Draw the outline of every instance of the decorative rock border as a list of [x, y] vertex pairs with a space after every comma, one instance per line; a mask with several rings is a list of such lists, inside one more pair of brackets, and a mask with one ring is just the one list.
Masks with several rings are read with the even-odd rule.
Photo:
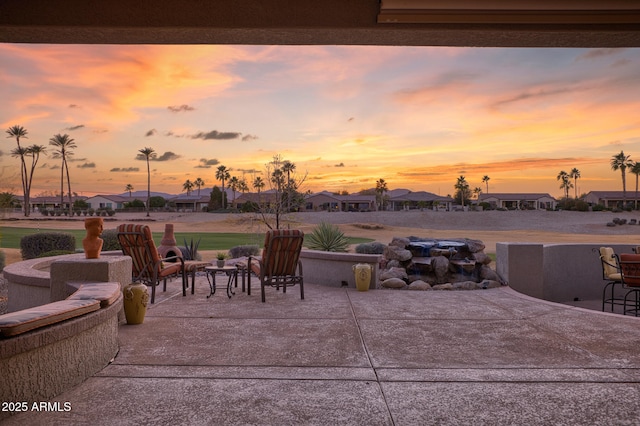
[[394, 237], [390, 244], [384, 249], [382, 261], [383, 270], [380, 274], [381, 287], [397, 289], [426, 290], [469, 290], [493, 288], [503, 285], [497, 273], [488, 266], [491, 262], [491, 258], [484, 253], [485, 245], [480, 240], [462, 239], [433, 239], [413, 237], [404, 238]]

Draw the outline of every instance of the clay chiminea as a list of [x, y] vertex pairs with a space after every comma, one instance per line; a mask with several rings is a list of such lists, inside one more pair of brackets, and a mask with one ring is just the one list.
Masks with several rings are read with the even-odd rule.
[[[160, 257], [164, 258], [177, 256], [177, 257], [181, 258], [183, 257], [182, 253], [180, 249], [176, 244], [176, 240], [174, 234], [174, 224], [165, 224], [165, 232], [161, 241], [160, 246], [158, 246], [157, 250], [160, 256]], [[172, 262], [177, 260], [173, 259]]]

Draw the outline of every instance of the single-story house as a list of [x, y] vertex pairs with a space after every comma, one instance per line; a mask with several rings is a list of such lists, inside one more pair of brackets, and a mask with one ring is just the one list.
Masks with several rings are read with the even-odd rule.
[[322, 191], [317, 193], [306, 195], [303, 210], [308, 211], [367, 211], [376, 210], [376, 197], [373, 195], [361, 195], [357, 194], [345, 195], [339, 195], [326, 191]]
[[209, 194], [204, 195], [190, 194], [191, 195], [183, 194], [179, 195], [169, 199], [167, 201], [175, 204], [175, 208], [179, 211], [193, 212], [197, 212], [205, 210], [208, 205], [211, 198]]
[[[68, 196], [64, 196], [62, 205], [60, 201], [60, 195], [57, 196], [48, 196], [30, 197], [30, 200], [29, 200], [32, 211], [51, 210], [61, 209], [62, 210], [69, 210], [69, 200]], [[72, 198], [72, 203], [78, 200], [86, 200], [88, 197], [74, 195]], [[20, 202], [22, 204], [24, 200], [23, 196], [16, 197]]]
[[584, 201], [592, 206], [597, 205], [602, 205], [608, 208], [622, 207], [625, 199], [627, 204], [631, 203], [635, 203], [636, 199], [640, 197], [640, 193], [636, 194], [635, 188], [632, 190], [627, 190], [626, 194], [622, 191], [591, 191], [584, 197]]
[[[125, 203], [131, 201], [128, 197], [123, 197], [119, 195], [95, 195], [97, 196], [90, 197], [85, 200], [90, 208], [94, 209], [105, 208], [110, 208], [114, 210], [123, 208]], [[141, 202], [146, 203], [146, 199], [142, 200]]]
[[539, 210], [554, 210], [558, 203], [556, 199], [547, 193], [490, 193], [486, 194], [480, 193], [476, 203], [488, 203], [494, 208], [503, 208], [512, 210], [519, 209], [524, 210], [528, 209]]
[[454, 199], [447, 196], [442, 196], [424, 191], [411, 191], [406, 193], [389, 198], [390, 209], [394, 211], [416, 209], [424, 209], [424, 208], [436, 210], [450, 210]]

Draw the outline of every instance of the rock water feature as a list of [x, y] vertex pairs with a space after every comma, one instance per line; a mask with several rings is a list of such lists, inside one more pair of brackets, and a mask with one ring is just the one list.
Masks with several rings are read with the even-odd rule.
[[379, 275], [382, 287], [419, 290], [468, 290], [494, 288], [503, 285], [502, 281], [494, 270], [490, 268], [491, 258], [484, 253], [485, 245], [480, 240], [462, 239], [456, 239], [446, 240], [417, 238], [419, 237], [399, 238], [395, 237], [385, 249], [383, 255], [382, 265], [383, 270]]

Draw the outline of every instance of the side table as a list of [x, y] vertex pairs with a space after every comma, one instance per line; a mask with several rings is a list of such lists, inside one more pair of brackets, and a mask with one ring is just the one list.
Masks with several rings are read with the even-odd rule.
[[206, 297], [208, 298], [214, 295], [216, 291], [216, 276], [218, 272], [228, 275], [227, 290], [227, 295], [230, 299], [233, 294], [235, 294], [233, 290], [232, 285], [235, 281], [236, 287], [237, 285], [238, 268], [234, 266], [225, 266], [221, 267], [215, 266], [206, 266], [205, 268], [207, 279], [209, 283], [210, 287], [210, 294]]

